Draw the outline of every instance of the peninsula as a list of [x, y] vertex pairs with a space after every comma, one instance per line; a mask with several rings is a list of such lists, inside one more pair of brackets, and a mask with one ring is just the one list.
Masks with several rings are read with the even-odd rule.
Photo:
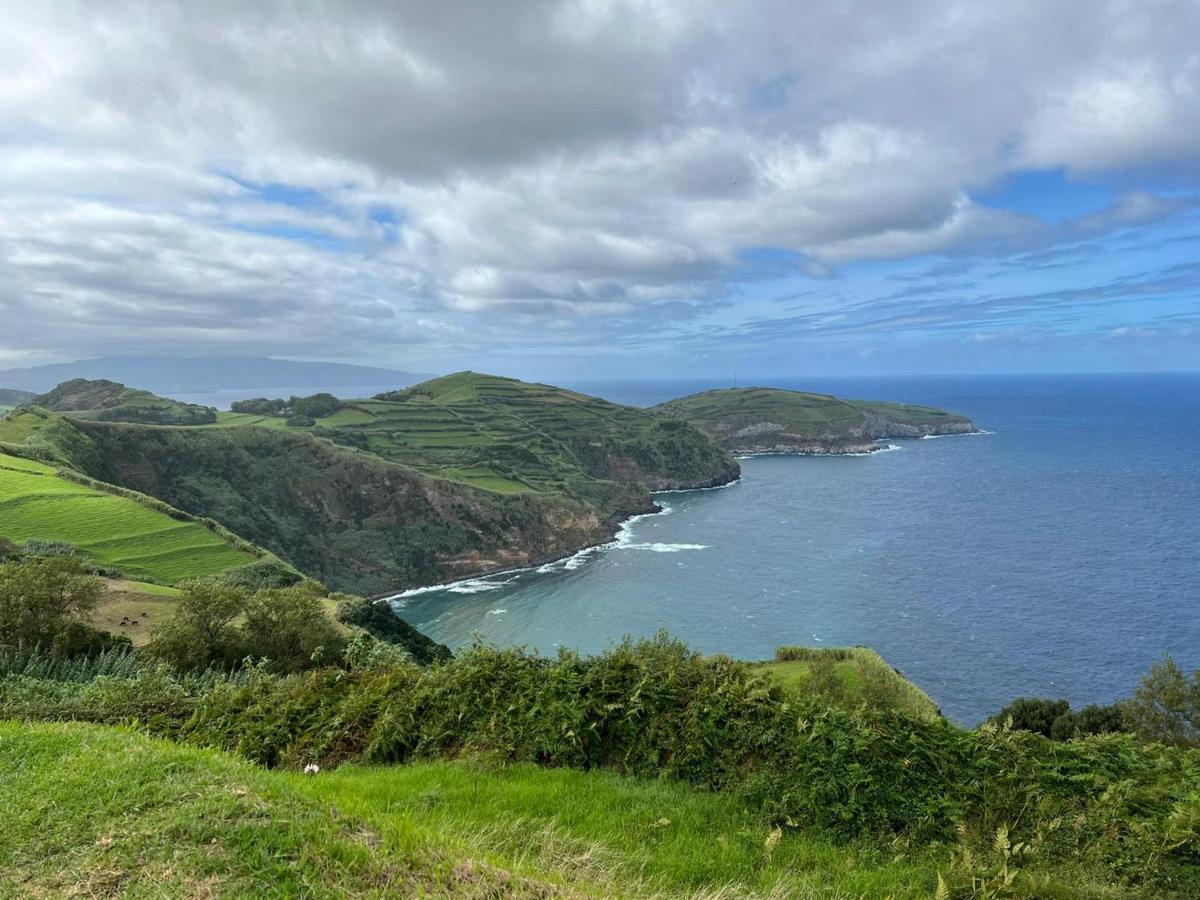
[[660, 404], [655, 410], [693, 425], [725, 450], [738, 454], [790, 453], [816, 455], [864, 454], [883, 449], [879, 441], [892, 438], [909, 438], [976, 433], [980, 430], [969, 418], [932, 407], [900, 403], [842, 399], [829, 395], [771, 388], [751, 387], [711, 390]]

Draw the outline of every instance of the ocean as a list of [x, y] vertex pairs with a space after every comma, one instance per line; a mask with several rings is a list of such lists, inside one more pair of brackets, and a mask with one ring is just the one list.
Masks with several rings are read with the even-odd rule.
[[[950, 718], [974, 725], [1017, 696], [1066, 697], [1075, 707], [1128, 695], [1149, 666], [1168, 652], [1189, 670], [1200, 664], [1200, 375], [1083, 375], [900, 379], [846, 378], [774, 379], [757, 383], [854, 397], [931, 404], [971, 416], [988, 434], [893, 442], [899, 449], [863, 457], [764, 456], [743, 460], [743, 480], [723, 489], [657, 495], [665, 513], [630, 521], [614, 544], [538, 570], [499, 576], [406, 597], [395, 604], [400, 615], [439, 641], [458, 646], [476, 639], [553, 653], [559, 646], [597, 652], [626, 635], [645, 636], [664, 628], [698, 650], [750, 659], [770, 657], [777, 645], [870, 645], [930, 694]], [[620, 403], [646, 405], [723, 384], [700, 380], [569, 384]]]

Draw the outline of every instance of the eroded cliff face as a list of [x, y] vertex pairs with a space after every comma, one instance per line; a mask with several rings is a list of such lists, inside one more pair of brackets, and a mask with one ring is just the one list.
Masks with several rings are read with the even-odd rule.
[[213, 518], [240, 535], [275, 552], [302, 571], [338, 589], [366, 594], [377, 594], [554, 559], [611, 538], [622, 518], [656, 509], [647, 491], [638, 485], [616, 486], [617, 495], [607, 498], [615, 513], [605, 521], [588, 505], [537, 493], [499, 494], [436, 478], [307, 436], [256, 429], [161, 429], [88, 423], [81, 425], [103, 450], [119, 483], [159, 498], [193, 514]]
[[926, 436], [934, 436], [979, 433], [978, 427], [968, 419], [953, 419], [948, 421], [907, 423], [895, 420], [874, 410], [868, 409], [863, 411], [866, 419], [865, 429], [874, 439], [901, 438], [918, 438]]

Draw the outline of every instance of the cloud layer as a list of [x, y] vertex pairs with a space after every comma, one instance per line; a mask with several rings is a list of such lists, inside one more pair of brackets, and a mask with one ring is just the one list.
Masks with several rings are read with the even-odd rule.
[[[358, 358], [415, 366], [490, 350], [524, 352], [549, 338], [562, 349], [635, 346], [635, 334], [700, 335], [746, 326], [759, 314], [743, 300], [760, 282], [823, 279], [866, 261], [923, 258], [1011, 258], [1168, 220], [1194, 207], [1200, 145], [1200, 7], [1193, 3], [1053, 3], [726, 3], [577, 0], [573, 2], [263, 3], [52, 3], [9, 8], [0, 41], [0, 315], [0, 352], [11, 359], [166, 347]], [[1065, 182], [1110, 186], [1109, 202], [1065, 222], [979, 196], [1008, 177], [1031, 171], [1058, 171]], [[865, 297], [823, 289], [817, 317], [853, 316]]]

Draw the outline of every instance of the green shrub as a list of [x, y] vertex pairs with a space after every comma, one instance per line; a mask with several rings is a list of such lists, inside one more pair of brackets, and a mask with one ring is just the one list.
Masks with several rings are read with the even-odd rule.
[[1069, 712], [1069, 702], [1065, 699], [1054, 700], [1043, 698], [1032, 698], [1018, 697], [989, 720], [1000, 725], [1007, 725], [1013, 729], [1027, 731], [1050, 738], [1055, 721]]
[[344, 649], [345, 638], [338, 632], [322, 604], [323, 589], [308, 582], [291, 588], [268, 588], [253, 594], [244, 608], [245, 622], [240, 629], [248, 655], [270, 661], [271, 666], [278, 671], [297, 672], [323, 662], [339, 662]]
[[304, 580], [304, 576], [291, 567], [274, 557], [267, 557], [248, 564], [227, 570], [218, 576], [221, 581], [251, 591], [267, 588], [288, 587], [295, 585]]

